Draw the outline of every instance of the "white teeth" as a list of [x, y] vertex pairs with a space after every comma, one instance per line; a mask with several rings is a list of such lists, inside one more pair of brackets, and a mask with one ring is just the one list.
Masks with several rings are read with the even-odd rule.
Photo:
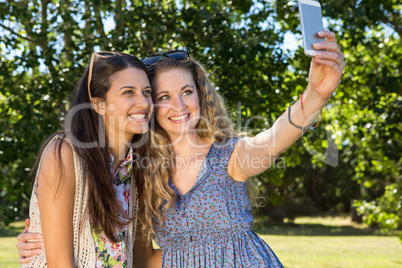
[[188, 118], [189, 114], [185, 114], [187, 115], [172, 117], [169, 118], [174, 121], [181, 120]]
[[130, 114], [129, 116], [134, 119], [144, 119], [146, 115], [144, 114]]

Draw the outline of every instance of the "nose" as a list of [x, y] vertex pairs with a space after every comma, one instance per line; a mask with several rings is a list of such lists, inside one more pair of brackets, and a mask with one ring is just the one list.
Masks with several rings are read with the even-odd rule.
[[173, 104], [174, 108], [177, 112], [181, 112], [181, 111], [185, 110], [186, 106], [184, 101], [182, 97], [180, 96], [178, 96], [178, 97], [174, 99]]
[[136, 101], [135, 105], [140, 109], [148, 109], [150, 105], [149, 101], [143, 94], [139, 94]]

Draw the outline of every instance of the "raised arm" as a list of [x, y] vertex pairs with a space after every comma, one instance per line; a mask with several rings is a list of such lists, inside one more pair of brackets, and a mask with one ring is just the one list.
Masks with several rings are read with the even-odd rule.
[[[325, 42], [315, 44], [315, 48], [327, 50], [323, 52], [317, 52], [311, 62], [309, 74], [309, 83], [307, 89], [302, 95], [302, 100], [300, 99], [278, 118], [270, 129], [259, 134], [252, 138], [245, 138], [240, 140], [237, 144], [228, 164], [228, 173], [233, 179], [241, 181], [246, 181], [249, 177], [257, 175], [266, 170], [279, 156], [284, 151], [294, 143], [302, 134], [302, 130], [296, 126], [307, 127], [312, 124], [314, 120], [324, 106], [328, 101], [340, 82], [344, 67], [345, 67], [344, 56], [336, 42], [335, 33], [323, 30], [318, 36], [327, 38]], [[293, 124], [289, 121], [289, 117]]]
[[40, 215], [45, 251], [47, 262], [47, 267], [51, 268], [56, 267], [74, 267], [73, 258], [73, 214], [75, 183], [75, 174], [73, 150], [67, 142], [63, 142], [61, 149], [60, 155], [57, 153], [60, 140], [57, 140], [49, 145], [43, 154], [38, 175], [38, 199]]

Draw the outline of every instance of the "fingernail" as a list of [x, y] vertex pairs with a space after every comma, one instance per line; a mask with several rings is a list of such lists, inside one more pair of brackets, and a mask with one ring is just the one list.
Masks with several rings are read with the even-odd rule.
[[40, 249], [36, 250], [37, 255], [38, 254], [40, 254], [44, 251], [41, 249]]
[[44, 247], [44, 243], [42, 243], [41, 242], [40, 247]]
[[43, 235], [39, 234], [37, 236], [38, 240], [39, 239], [43, 238]]
[[321, 52], [317, 52], [316, 51], [315, 56], [322, 56], [324, 54]]
[[315, 48], [319, 48], [323, 46], [322, 45], [321, 43], [315, 43], [314, 46]]

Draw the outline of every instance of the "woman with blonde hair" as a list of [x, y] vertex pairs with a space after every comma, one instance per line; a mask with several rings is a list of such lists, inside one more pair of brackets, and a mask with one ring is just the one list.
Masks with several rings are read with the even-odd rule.
[[314, 120], [338, 86], [345, 65], [342, 52], [336, 42], [334, 33], [325, 31], [318, 34], [327, 40], [319, 45], [326, 52], [318, 52], [312, 60], [307, 88], [298, 101], [292, 102], [286, 111], [279, 117], [271, 128], [253, 137], [241, 137], [233, 130], [221, 98], [210, 83], [204, 68], [185, 51], [176, 51], [148, 56], [143, 61], [149, 70], [155, 108], [155, 126], [151, 128], [152, 146], [158, 147], [150, 152], [152, 166], [149, 175], [144, 178], [145, 199], [141, 203], [145, 208], [146, 217], [141, 217], [143, 232], [154, 238], [162, 250], [162, 267], [283, 267], [270, 247], [251, 229], [253, 221], [246, 185], [247, 179], [264, 171], [290, 146], [301, 136], [303, 131], [314, 127]]

